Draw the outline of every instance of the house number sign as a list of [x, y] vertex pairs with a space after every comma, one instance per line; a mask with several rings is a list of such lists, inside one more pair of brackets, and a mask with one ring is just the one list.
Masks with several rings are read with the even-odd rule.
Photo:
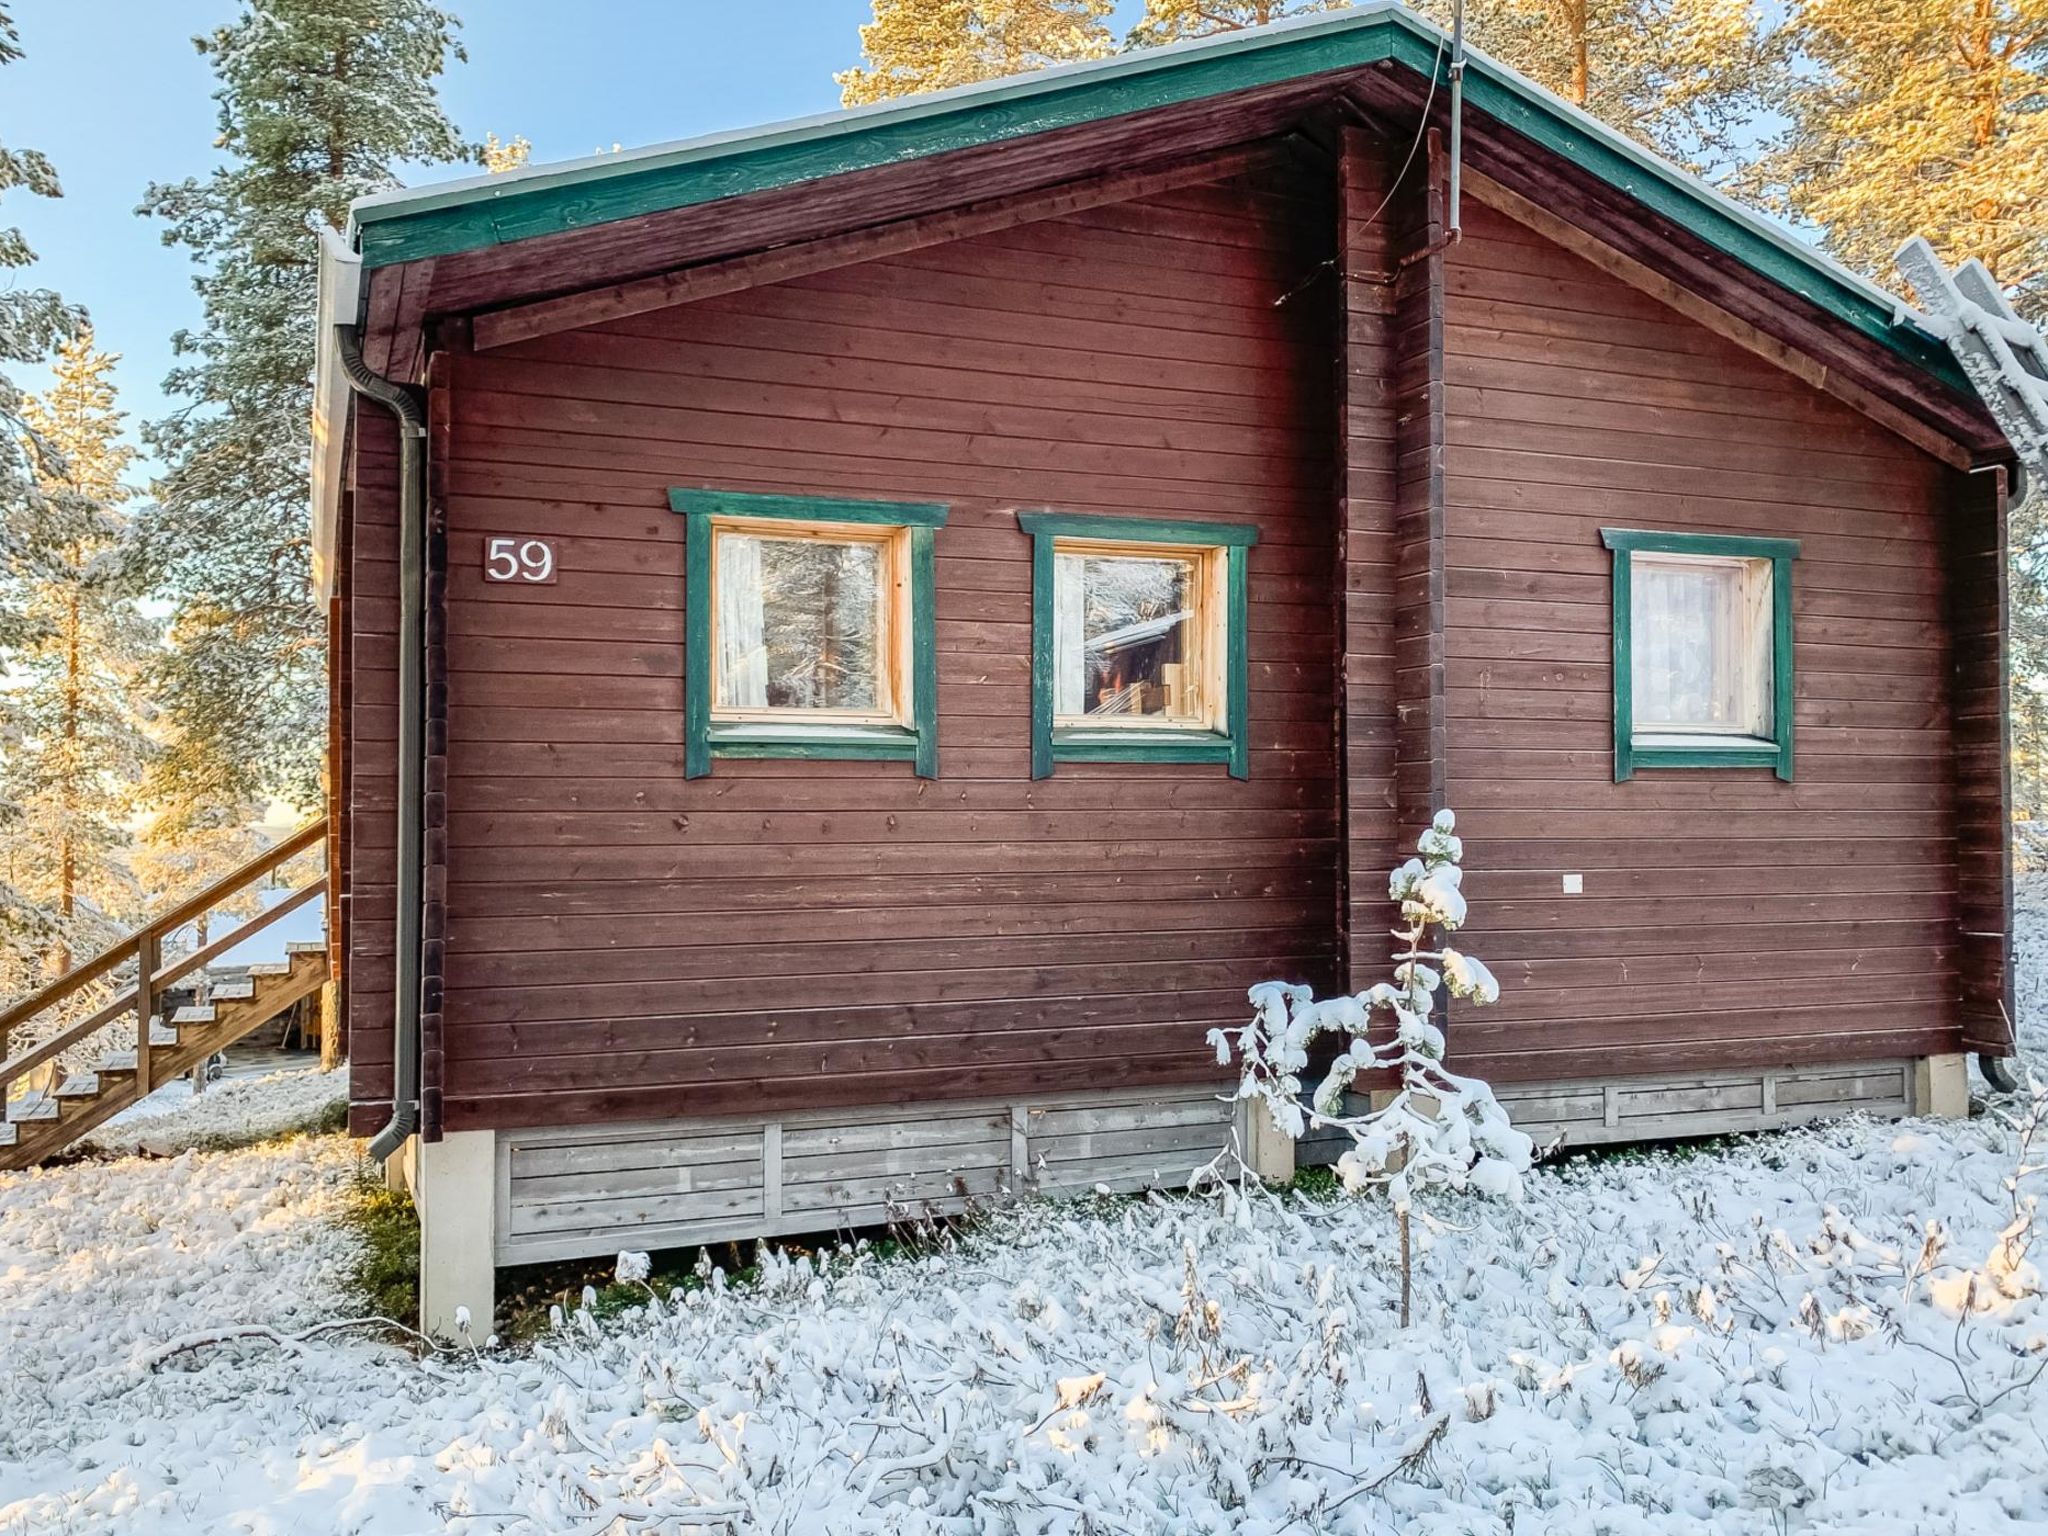
[[556, 550], [549, 540], [516, 536], [488, 536], [484, 544], [484, 579], [488, 582], [516, 582], [530, 584], [554, 584], [557, 580]]

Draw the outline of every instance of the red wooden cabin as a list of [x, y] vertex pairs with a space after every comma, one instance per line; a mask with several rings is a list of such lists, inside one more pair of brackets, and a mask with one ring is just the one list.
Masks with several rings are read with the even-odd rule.
[[400, 1147], [426, 1222], [429, 1321], [488, 1302], [492, 1264], [861, 1224], [1018, 1191], [1177, 1182], [1230, 1132], [1208, 1029], [1242, 1021], [1251, 982], [1369, 983], [1385, 968], [1385, 869], [1446, 802], [1467, 834], [1472, 945], [1501, 975], [1502, 1003], [1451, 1020], [1456, 1061], [1493, 1080], [1519, 1121], [1587, 1142], [1956, 1105], [1964, 1054], [2009, 1052], [2002, 569], [2009, 447], [1944, 346], [1894, 300], [1504, 69], [1475, 56], [1465, 76], [1460, 223], [1451, 225], [1442, 36], [1385, 4], [767, 129], [367, 199], [328, 265], [318, 530], [334, 628], [333, 792], [356, 1132]]

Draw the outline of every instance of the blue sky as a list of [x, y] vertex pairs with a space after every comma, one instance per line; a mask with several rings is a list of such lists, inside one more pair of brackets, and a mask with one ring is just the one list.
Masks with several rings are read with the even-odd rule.
[[[186, 252], [161, 245], [158, 225], [133, 214], [149, 182], [204, 174], [214, 161], [213, 78], [189, 39], [235, 16], [237, 0], [17, 0], [13, 8], [27, 58], [0, 72], [0, 143], [46, 151], [55, 163], [67, 195], [56, 203], [12, 193], [0, 207], [0, 225], [19, 224], [42, 259], [29, 280], [56, 288], [91, 311], [101, 347], [123, 354], [117, 378], [132, 423], [168, 409], [159, 384], [172, 363], [169, 336], [199, 318]], [[857, 60], [857, 28], [871, 14], [866, 0], [444, 0], [463, 20], [469, 63], [456, 65], [442, 88], [450, 113], [468, 135], [527, 136], [537, 161], [581, 156], [616, 143], [629, 147], [826, 109], [838, 105], [831, 74]], [[35, 388], [40, 379], [24, 369], [20, 382]]]

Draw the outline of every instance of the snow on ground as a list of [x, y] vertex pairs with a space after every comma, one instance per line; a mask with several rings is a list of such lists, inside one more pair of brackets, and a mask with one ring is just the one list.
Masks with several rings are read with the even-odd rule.
[[251, 1142], [309, 1124], [330, 1106], [347, 1101], [347, 1068], [324, 1074], [311, 1067], [282, 1070], [253, 1077], [231, 1078], [210, 1084], [199, 1096], [192, 1093], [189, 1077], [181, 1077], [118, 1114], [84, 1139], [84, 1146], [103, 1152], [166, 1155], [197, 1145]]
[[2023, 876], [2015, 884], [2015, 1003], [2019, 1024], [2019, 1036], [2023, 1056], [2035, 1064], [2038, 1071], [2048, 1074], [2048, 871]]
[[[419, 1366], [392, 1347], [351, 1341], [209, 1346], [148, 1369], [150, 1349], [215, 1325], [261, 1323], [289, 1332], [337, 1314], [350, 1240], [335, 1224], [356, 1166], [338, 1137], [0, 1176], [0, 1532], [410, 1532], [1165, 1533], [1821, 1533], [2048, 1532], [2048, 1322], [2034, 1265], [1999, 1249], [2017, 1148], [2010, 1129], [1985, 1121], [1839, 1124], [1689, 1156], [1588, 1160], [1537, 1171], [1523, 1207], [1457, 1203], [1421, 1263], [1417, 1326], [1397, 1329], [1391, 1223], [1382, 1204], [1336, 1197], [1228, 1209], [1187, 1198], [1029, 1206], [1006, 1213], [936, 1255], [884, 1262], [870, 1254], [771, 1264], [758, 1285], [708, 1288], [605, 1323], [580, 1312], [527, 1353], [449, 1354]], [[2045, 901], [2023, 947], [2037, 991]]]

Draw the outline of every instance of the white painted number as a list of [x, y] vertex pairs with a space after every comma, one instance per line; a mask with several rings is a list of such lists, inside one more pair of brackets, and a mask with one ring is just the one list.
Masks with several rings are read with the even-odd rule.
[[501, 536], [486, 538], [484, 578], [492, 583], [517, 581], [539, 584], [552, 583], [556, 578], [555, 553], [551, 544], [544, 540]]

